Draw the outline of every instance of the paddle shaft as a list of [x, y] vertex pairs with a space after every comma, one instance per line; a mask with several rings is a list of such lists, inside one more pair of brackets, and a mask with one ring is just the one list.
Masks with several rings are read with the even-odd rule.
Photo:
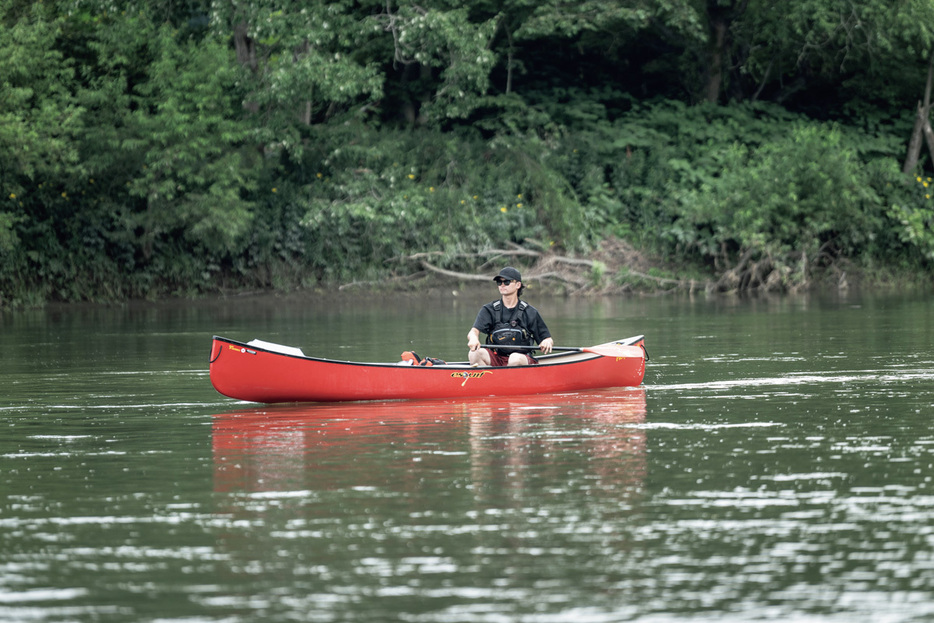
[[[500, 346], [489, 344], [481, 344], [481, 347], [494, 350], [511, 350], [523, 352], [531, 352], [539, 349], [539, 346], [518, 346], [516, 345], [512, 346], [506, 345]], [[584, 352], [584, 349], [580, 347], [564, 347], [557, 346], [552, 347], [552, 351], [571, 352]]]

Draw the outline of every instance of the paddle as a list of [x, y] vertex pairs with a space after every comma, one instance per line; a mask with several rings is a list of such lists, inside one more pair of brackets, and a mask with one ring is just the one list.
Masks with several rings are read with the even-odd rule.
[[[564, 347], [556, 346], [552, 348], [552, 352], [571, 352], [590, 353], [608, 357], [615, 357], [624, 356], [624, 353], [617, 346], [625, 346], [628, 344], [619, 344], [613, 343], [606, 345], [601, 345], [589, 347]], [[530, 352], [538, 350], [538, 346], [501, 346], [486, 344], [482, 344], [480, 347], [495, 350], [511, 350], [521, 352]]]

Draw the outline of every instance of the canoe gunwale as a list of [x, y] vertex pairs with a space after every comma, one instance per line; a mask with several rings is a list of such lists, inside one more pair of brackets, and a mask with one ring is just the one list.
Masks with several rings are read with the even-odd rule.
[[[302, 361], [312, 361], [330, 364], [373, 367], [386, 367], [395, 368], [399, 367], [425, 370], [436, 369], [458, 370], [473, 369], [472, 365], [468, 362], [452, 362], [427, 366], [408, 366], [393, 362], [367, 362], [335, 359], [305, 355], [298, 355], [261, 347], [222, 336], [214, 335], [212, 340], [222, 342], [245, 349], [248, 352], [259, 351], [281, 357], [286, 357]], [[565, 352], [537, 356], [540, 365], [546, 365], [550, 366], [577, 363], [601, 357], [599, 354], [583, 352]], [[213, 363], [220, 355], [220, 351], [210, 359], [209, 363]], [[480, 366], [480, 368], [490, 368], [494, 366]]]

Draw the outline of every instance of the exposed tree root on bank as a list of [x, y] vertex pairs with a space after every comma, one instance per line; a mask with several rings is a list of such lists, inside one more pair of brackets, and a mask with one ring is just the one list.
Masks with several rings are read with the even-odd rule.
[[719, 292], [743, 292], [794, 293], [809, 289], [814, 284], [811, 279], [817, 279], [824, 285], [835, 287], [841, 291], [849, 288], [848, 270], [850, 263], [844, 258], [839, 257], [832, 252], [828, 242], [819, 251], [816, 259], [810, 259], [806, 252], [801, 251], [796, 259], [793, 255], [779, 260], [768, 254], [760, 255], [756, 249], [747, 250], [732, 267], [722, 273], [713, 285], [712, 290]]
[[759, 290], [769, 292], [782, 290], [786, 289], [787, 279], [791, 271], [787, 266], [777, 266], [769, 255], [754, 260], [754, 250], [750, 249], [746, 251], [736, 264], [721, 275], [715, 284], [714, 289], [720, 292]]
[[[654, 265], [630, 245], [620, 240], [607, 240], [591, 259], [563, 256], [547, 250], [543, 251], [518, 246], [508, 249], [495, 249], [453, 256], [440, 253], [422, 253], [406, 256], [402, 260], [418, 262], [420, 267], [434, 274], [462, 282], [488, 282], [499, 269], [508, 264], [525, 264], [513, 260], [532, 260], [531, 265], [520, 267], [525, 283], [542, 282], [550, 283], [574, 294], [604, 294], [651, 290], [658, 292], [705, 289], [710, 287], [709, 283], [661, 277], [648, 274]], [[458, 271], [444, 268], [432, 262], [433, 258], [456, 259], [473, 268], [473, 272]]]
[[[679, 269], [650, 258], [623, 240], [607, 239], [590, 257], [572, 257], [559, 254], [535, 241], [526, 241], [527, 246], [513, 245], [509, 247], [454, 255], [441, 252], [427, 252], [396, 258], [392, 261], [408, 266], [408, 271], [402, 270], [398, 276], [375, 284], [418, 282], [430, 275], [459, 283], [487, 283], [503, 266], [512, 265], [520, 269], [525, 284], [541, 284], [568, 294], [583, 295], [597, 295], [626, 293], [655, 294], [702, 291], [724, 293], [752, 292], [767, 293], [792, 293], [808, 289], [812, 284], [814, 266], [819, 265], [823, 282], [842, 291], [849, 287], [848, 264], [845, 259], [836, 256], [828, 245], [821, 248], [816, 260], [802, 251], [798, 257], [776, 258], [760, 249], [747, 249], [732, 265], [720, 268], [720, 275], [708, 280], [658, 276], [658, 272], [677, 274]], [[367, 285], [356, 283], [349, 286]]]
[[816, 278], [820, 283], [842, 291], [849, 287], [848, 274], [855, 274], [846, 259], [836, 256], [823, 246], [817, 260], [810, 259], [803, 251], [797, 260], [777, 259], [757, 249], [746, 250], [732, 266], [720, 267], [720, 274], [710, 280], [666, 277], [653, 273], [677, 274], [679, 269], [649, 258], [626, 242], [618, 239], [608, 239], [591, 256], [583, 258], [561, 255], [534, 241], [527, 241], [527, 246], [513, 245], [509, 247], [469, 253], [426, 252], [393, 258], [390, 262], [399, 266], [392, 276], [373, 281], [357, 281], [341, 285], [340, 290], [376, 288], [405, 289], [420, 287], [429, 279], [454, 284], [487, 284], [503, 266], [512, 265], [519, 268], [527, 285], [534, 284], [571, 295], [599, 295], [628, 293], [653, 294], [702, 291], [724, 293], [752, 292], [767, 293], [794, 293], [812, 286], [812, 266], [820, 264], [820, 272]]

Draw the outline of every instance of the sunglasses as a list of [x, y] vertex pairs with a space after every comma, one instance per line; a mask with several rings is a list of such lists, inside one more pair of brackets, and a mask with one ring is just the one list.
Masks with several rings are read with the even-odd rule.
[[498, 286], [503, 285], [507, 286], [511, 284], [514, 280], [506, 279], [498, 279], [496, 282]]

